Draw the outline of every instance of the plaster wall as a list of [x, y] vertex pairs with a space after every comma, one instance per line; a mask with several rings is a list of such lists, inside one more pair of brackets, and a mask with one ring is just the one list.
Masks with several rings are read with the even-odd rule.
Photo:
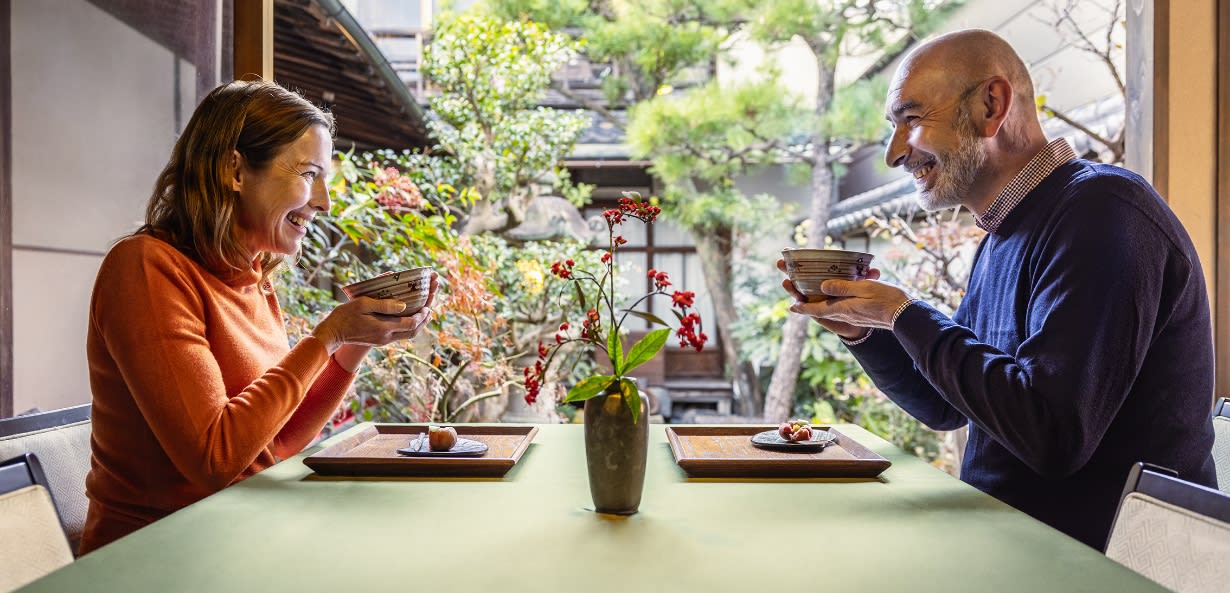
[[181, 119], [185, 119], [195, 103], [195, 70], [168, 50], [85, 0], [43, 0], [12, 2], [12, 125], [14, 410], [19, 413], [33, 408], [52, 409], [90, 401], [85, 345], [87, 310], [94, 278], [103, 255], [115, 239], [136, 229], [155, 179], [175, 139]]

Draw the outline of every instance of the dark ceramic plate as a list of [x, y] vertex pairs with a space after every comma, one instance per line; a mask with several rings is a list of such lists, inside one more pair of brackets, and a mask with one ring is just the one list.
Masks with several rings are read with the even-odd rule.
[[415, 437], [408, 447], [397, 449], [398, 453], [405, 456], [418, 457], [476, 457], [481, 456], [488, 451], [488, 445], [479, 441], [462, 438], [458, 438], [457, 443], [450, 449], [446, 451], [432, 451], [428, 446], [428, 441], [426, 437], [420, 438]]
[[812, 438], [808, 441], [792, 442], [781, 438], [777, 431], [772, 430], [758, 433], [751, 437], [751, 441], [755, 446], [766, 449], [778, 451], [809, 452], [814, 452], [822, 450], [827, 446], [836, 442], [836, 436], [830, 431], [813, 428]]

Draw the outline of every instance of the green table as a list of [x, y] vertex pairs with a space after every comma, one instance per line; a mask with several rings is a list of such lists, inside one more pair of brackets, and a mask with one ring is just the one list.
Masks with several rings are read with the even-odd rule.
[[878, 480], [690, 480], [675, 464], [662, 426], [651, 426], [649, 469], [640, 514], [616, 519], [590, 512], [581, 426], [543, 426], [519, 464], [502, 479], [342, 479], [316, 477], [297, 456], [100, 550], [28, 586], [23, 592], [139, 592], [479, 591], [497, 593], [524, 591], [642, 592], [653, 591], [973, 592], [1163, 591], [1159, 587], [1079, 543], [930, 466], [857, 427], [842, 424], [839, 429], [894, 463]]

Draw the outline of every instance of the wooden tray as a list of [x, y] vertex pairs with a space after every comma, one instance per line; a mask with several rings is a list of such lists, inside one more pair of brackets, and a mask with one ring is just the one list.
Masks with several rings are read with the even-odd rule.
[[889, 461], [836, 430], [828, 427], [817, 427], [830, 431], [837, 437], [835, 443], [817, 452], [780, 452], [758, 448], [751, 443], [751, 436], [767, 430], [776, 430], [775, 426], [669, 426], [665, 428], [676, 463], [691, 477], [764, 477], [787, 478], [820, 477], [876, 477], [891, 465]]
[[374, 424], [366, 427], [343, 440], [304, 459], [304, 464], [323, 475], [366, 476], [443, 476], [502, 477], [517, 463], [538, 431], [538, 427], [509, 425], [491, 426], [454, 425], [459, 436], [485, 443], [490, 449], [480, 457], [411, 457], [398, 454], [395, 450], [406, 446], [421, 433], [428, 430], [428, 425]]

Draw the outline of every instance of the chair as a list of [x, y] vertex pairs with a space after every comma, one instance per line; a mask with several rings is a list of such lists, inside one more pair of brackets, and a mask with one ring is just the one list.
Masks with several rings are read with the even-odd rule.
[[1131, 470], [1113, 523], [1106, 550], [1107, 557], [1178, 593], [1217, 593], [1226, 591], [1230, 580], [1230, 563], [1225, 560], [1230, 554], [1230, 495], [1177, 478], [1170, 470], [1138, 462]]
[[1213, 449], [1213, 455], [1216, 467], [1218, 488], [1222, 491], [1230, 493], [1230, 398], [1220, 398], [1215, 406], [1212, 419], [1215, 432], [1215, 439]]
[[0, 592], [11, 591], [73, 561], [73, 556], [60, 524], [55, 505], [47, 489], [47, 481], [36, 455], [28, 453], [0, 463], [0, 532], [3, 536], [0, 540]]
[[88, 502], [85, 492], [85, 479], [90, 467], [91, 404], [4, 419], [0, 419], [0, 459], [12, 458], [27, 453], [36, 453], [47, 472], [49, 490], [58, 510], [63, 527], [72, 549], [76, 551], [84, 526]]

